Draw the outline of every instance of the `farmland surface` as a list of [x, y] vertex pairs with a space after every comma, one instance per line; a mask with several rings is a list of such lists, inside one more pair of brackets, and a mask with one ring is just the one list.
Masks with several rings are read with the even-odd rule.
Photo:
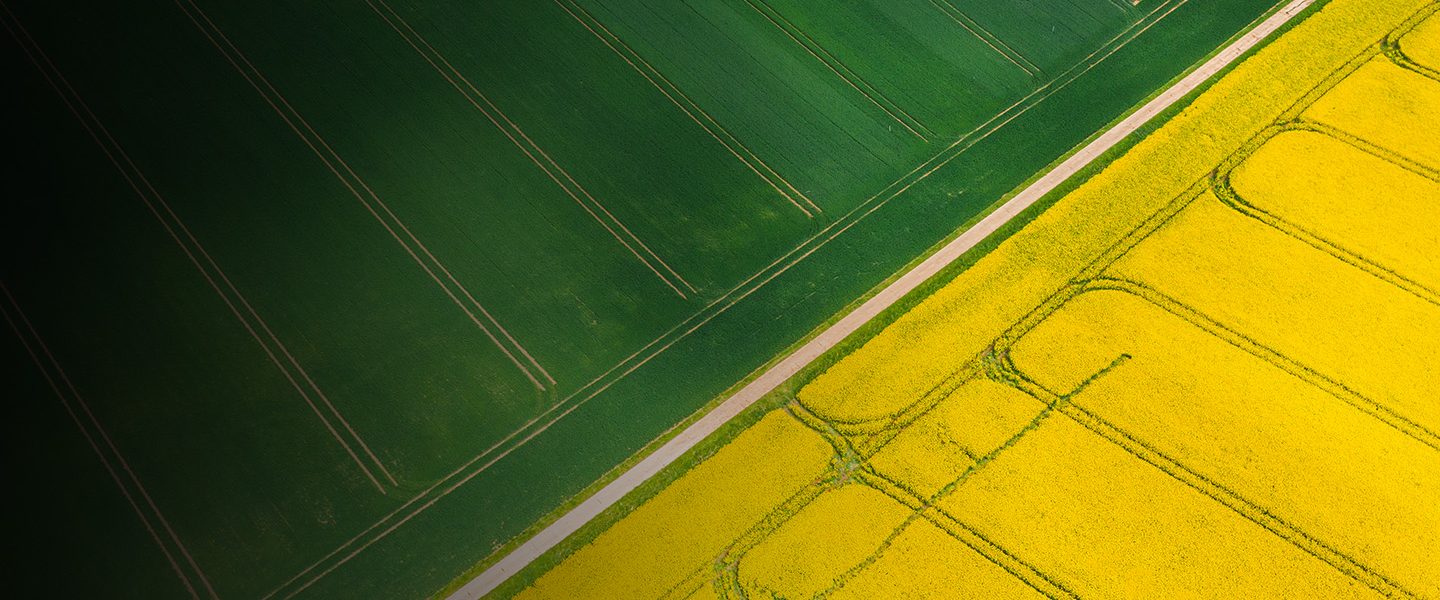
[[[0, 4], [0, 56], [11, 81], [5, 123], [23, 149], [8, 162], [0, 284], [7, 394], [4, 446], [7, 473], [23, 484], [10, 537], [25, 548], [16, 585], [67, 595], [103, 589], [105, 597], [411, 597], [433, 592], [580, 491], [1270, 9], [1273, 0], [1046, 1], [876, 0], [833, 6], [789, 0], [322, 1], [260, 4], [227, 0], [96, 2], [8, 0]], [[830, 459], [816, 463], [780, 469], [803, 480]]]
[[1335, 0], [1234, 70], [1132, 149], [761, 419], [519, 593], [519, 597], [787, 598], [1120, 597], [1440, 597], [1440, 404], [1440, 271], [1435, 223], [1440, 197], [1440, 5], [1417, 1]]

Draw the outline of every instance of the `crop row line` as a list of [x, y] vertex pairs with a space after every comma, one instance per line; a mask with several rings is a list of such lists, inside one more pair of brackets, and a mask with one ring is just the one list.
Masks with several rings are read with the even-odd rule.
[[1133, 10], [1140, 0], [1130, 0], [1129, 4], [1126, 0], [1109, 0], [1111, 4], [1123, 13], [1127, 14]]
[[[867, 463], [862, 472], [874, 486], [914, 510], [899, 529], [907, 527], [919, 518], [925, 518], [932, 511], [945, 515], [959, 528], [959, 532], [947, 527], [942, 527], [957, 537], [982, 555], [1043, 594], [1052, 597], [1075, 597], [1074, 593], [1053, 578], [986, 538], [962, 520], [937, 506], [940, 501], [951, 494], [1027, 435], [1036, 430], [1055, 412], [1070, 402], [1072, 398], [1093, 382], [1129, 360], [1129, 355], [1122, 355], [1086, 379], [1068, 394], [1043, 398], [1022, 387], [1015, 388], [1038, 400], [1043, 407], [1027, 424], [1009, 437], [1005, 442], [978, 458], [955, 479], [933, 494], [925, 495], [911, 488], [903, 482], [889, 477]], [[1008, 352], [988, 354], [985, 376], [992, 381], [1013, 386], [1029, 380], [1017, 371], [1009, 367]], [[898, 529], [870, 559], [878, 559], [879, 554], [898, 534]], [[976, 536], [981, 543], [976, 543], [970, 536]]]
[[[569, 414], [698, 329], [785, 272], [949, 162], [1037, 104], [1065, 87], [1190, 0], [1167, 0], [1152, 9], [1143, 19], [1120, 33], [1056, 78], [962, 136], [950, 146], [870, 197], [703, 308], [643, 346], [611, 368], [525, 424], [510, 436], [463, 464], [431, 489], [459, 477], [458, 482], [445, 488], [439, 495], [447, 494], [477, 475], [498, 459], [493, 459], [473, 468], [484, 458], [506, 446], [500, 458]], [[390, 519], [392, 515], [366, 529], [367, 533]], [[362, 549], [380, 538], [373, 537], [362, 543]], [[419, 511], [411, 511], [401, 521], [414, 517]], [[359, 536], [346, 544], [360, 543]], [[342, 550], [337, 548], [323, 561]], [[522, 435], [517, 443], [510, 441]]]
[[1435, 81], [1440, 82], [1440, 71], [1416, 61], [1403, 51], [1400, 45], [1387, 41], [1382, 47], [1382, 53], [1398, 66], [1416, 73]]
[[[878, 435], [889, 431], [892, 437], [906, 423], [924, 414], [944, 399], [948, 392], [962, 385], [973, 372], [984, 372], [994, 379], [998, 372], [987, 367], [987, 363], [1040, 323], [1081, 290], [1086, 282], [1098, 277], [1133, 248], [1166, 224], [1210, 187], [1209, 175], [1199, 179], [1184, 191], [1117, 240], [1079, 270], [1069, 283], [1054, 292], [1000, 335], [986, 351], [965, 362], [953, 373], [904, 409], [880, 421], [834, 422], [834, 426], [852, 435], [862, 433]], [[1379, 51], [1376, 45], [1353, 58], [1308, 92], [1285, 112], [1291, 120], [1350, 73]], [[1268, 130], [1258, 134], [1224, 162], [1222, 169], [1232, 168], [1275, 133]]]
[[1412, 598], [1416, 596], [1381, 573], [1276, 515], [1269, 509], [1245, 498], [1228, 487], [1170, 457], [1124, 430], [1075, 403], [1061, 410], [1066, 416], [1135, 457], [1244, 517], [1262, 528], [1356, 580], [1388, 597], [1403, 596]]
[[[853, 481], [869, 486], [914, 509], [920, 500], [916, 493], [874, 471], [847, 437], [834, 429], [828, 422], [794, 401], [783, 408], [808, 427], [820, 433], [837, 451], [831, 467], [816, 483], [797, 493], [734, 541], [716, 562], [714, 584], [723, 598], [747, 599], [750, 595], [738, 577], [737, 566], [745, 555], [824, 492]], [[972, 527], [938, 510], [929, 511], [916, 509], [907, 521], [887, 536], [890, 541], [918, 518], [925, 518], [1019, 579], [1050, 597], [1075, 597], [1051, 577], [1035, 569], [1009, 551], [989, 540]], [[701, 587], [706, 576], [703, 571], [696, 571], [661, 597], [671, 597], [681, 587], [688, 589]], [[850, 569], [836, 581], [830, 592], [840, 588], [848, 578], [873, 561], [873, 557], [860, 565]], [[904, 489], [904, 493], [897, 494], [894, 489]]]
[[[1092, 70], [1101, 62], [1122, 49], [1135, 39], [1191, 0], [1167, 0], [1153, 7], [1144, 17], [1122, 31], [1057, 76], [960, 136], [952, 143], [872, 195], [847, 214], [846, 218], [863, 209], [868, 214], [922, 181], [1040, 103]], [[878, 206], [866, 209], [873, 203]]]
[[[1032, 396], [1049, 395], [1053, 400], [1047, 404], [1047, 409], [1055, 409], [1054, 393], [1025, 377], [1012, 363], [1005, 348], [1046, 318], [1071, 297], [1086, 290], [1081, 282], [1098, 276], [1117, 260], [1166, 223], [1203, 193], [1208, 183], [1202, 178], [1115, 243], [1078, 273], [1071, 284], [1062, 288], [1011, 327], [985, 352], [971, 360], [910, 405], [888, 418], [875, 430], [872, 421], [849, 423], [835, 423], [810, 413], [810, 417], [800, 419], [813, 429], [821, 430], [815, 421], [822, 422], [829, 430], [838, 434], [837, 428], [849, 425], [848, 434], [840, 434], [848, 440], [849, 435], [869, 436], [864, 442], [879, 444], [868, 449], [862, 442], [861, 456], [869, 456], [889, 440], [880, 438], [889, 432], [889, 439], [893, 439], [906, 425], [935, 407], [949, 395], [940, 390], [957, 388], [972, 378], [962, 376], [962, 372], [982, 373], [988, 378], [1013, 386]], [[903, 503], [907, 495], [911, 498], [907, 504], [929, 518], [926, 499], [900, 482], [892, 480], [874, 470], [867, 462], [856, 474], [862, 481]], [[1057, 596], [1054, 590], [1047, 590], [1044, 583], [1037, 583], [1034, 577], [1025, 577], [1026, 569], [1016, 567], [1005, 559], [1009, 553], [997, 553], [988, 548], [989, 541], [980, 536], [979, 540], [957, 536], [970, 547], [1023, 581], [1051, 597]], [[1296, 115], [1306, 106], [1319, 96], [1318, 88], [1328, 89], [1342, 77], [1337, 78], [1333, 75], [1290, 109]], [[872, 562], [899, 533], [913, 521], [909, 519], [888, 537], [875, 554], [867, 558], [865, 564]], [[1094, 422], [1081, 421], [1086, 412], [1076, 407], [1061, 412], [1089, 428], [1095, 426]], [[1241, 157], [1260, 145], [1252, 142], [1236, 154]], [[730, 588], [742, 594], [737, 581], [732, 578]], [[957, 481], [961, 482], [976, 468], [972, 465]], [[1029, 427], [1008, 440], [1011, 445]], [[1032, 428], [1046, 413], [1042, 412], [1031, 424]], [[973, 529], [961, 526], [960, 530], [974, 535]], [[1068, 395], [1073, 395], [1085, 387], [1084, 383]], [[953, 536], [955, 527], [945, 527]], [[1127, 448], [1127, 452], [1136, 455], [1137, 451]], [[1367, 584], [1377, 582], [1372, 576]], [[1161, 467], [1148, 459], [1152, 466]], [[844, 582], [840, 580], [835, 587], [841, 586]], [[857, 427], [868, 423], [871, 427]], [[1176, 472], [1166, 471], [1176, 477]]]
[[[911, 498], [909, 502], [896, 497], [914, 510], [899, 529], [907, 527], [933, 508], [943, 499], [947, 497], [1028, 434], [1036, 430], [1062, 405], [1069, 402], [1070, 394], [1053, 401], [1041, 400], [1044, 406], [1026, 425], [1013, 434], [1003, 443], [977, 459], [955, 479], [935, 493], [927, 496], [919, 493], [906, 485], [883, 474], [867, 463], [862, 472], [887, 483], [889, 487], [902, 490]], [[966, 540], [962, 540], [992, 561], [1042, 593], [1054, 597], [1058, 595], [1075, 596], [1060, 583], [1027, 564], [1025, 569], [1015, 569], [1013, 564], [983, 547], [987, 546], [1000, 547], [987, 539], [983, 545], [972, 545]], [[1094, 379], [1102, 376], [1129, 357], [1121, 357], [1080, 385], [1077, 392]], [[897, 529], [868, 560], [872, 562], [899, 534]], [[979, 533], [952, 515], [958, 525], [970, 533], [979, 537]], [[1009, 552], [1002, 552], [1003, 557], [1025, 564]], [[1035, 581], [1030, 575], [1038, 575], [1043, 583]]]
[[713, 586], [720, 572], [715, 562], [707, 562], [694, 570], [683, 579], [672, 586], [660, 595], [657, 600], [687, 600], [697, 592], [707, 586]]
[[[721, 296], [645, 345], [531, 422], [537, 421], [583, 394], [578, 403], [583, 404], [620, 378], [637, 368], [786, 271], [937, 170], [1037, 104], [1067, 86], [1190, 0], [1166, 0], [1153, 8], [1141, 19], [1115, 36], [1052, 80], [961, 136], [949, 146], [889, 184], [846, 213], [729, 290]], [[600, 388], [586, 394], [587, 390], [595, 386]]]

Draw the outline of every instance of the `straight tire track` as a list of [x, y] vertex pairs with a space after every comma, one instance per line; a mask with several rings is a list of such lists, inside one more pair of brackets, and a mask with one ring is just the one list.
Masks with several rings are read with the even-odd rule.
[[1003, 41], [948, 0], [930, 0], [931, 4], [960, 26], [1009, 62], [1032, 77], [1038, 77], [1041, 72], [1039, 67]]
[[[476, 301], [468, 290], [369, 186], [269, 81], [264, 75], [210, 18], [194, 0], [174, 0], [177, 6], [207, 39], [328, 169], [386, 230], [416, 263], [515, 366], [541, 392], [548, 387], [525, 362], [530, 362], [547, 381], [551, 381], [548, 374], [490, 313]], [[463, 294], [489, 323], [484, 322], [461, 298]], [[492, 327], [501, 332], [501, 336], [515, 344], [514, 351], [492, 331]], [[461, 290], [458, 295], [446, 282]], [[529, 359], [522, 362], [516, 353]], [[443, 281], [436, 271], [445, 276]]]
[[583, 187], [539, 145], [533, 140], [407, 21], [384, 0], [365, 0], [367, 5], [379, 16], [476, 109], [480, 112], [558, 186], [643, 264], [684, 300], [688, 298], [682, 287], [694, 294], [697, 290], [636, 235], [617, 217]]
[[824, 211], [765, 162], [667, 78], [656, 68], [593, 15], [574, 0], [554, 0], [562, 9], [594, 35], [649, 82], [692, 120], [785, 199], [809, 218]]
[[[0, 303], [0, 312], [53, 392], [90, 446], [127, 502], [134, 511], [192, 598], [200, 597], [190, 578], [182, 568], [120, 475], [72, 404], [41, 359], [6, 306]], [[97, 430], [126, 473], [132, 485], [136, 487], [173, 542], [201, 581], [210, 597], [217, 597], [204, 575], [128, 465], [83, 399], [78, 393], [4, 283], [0, 282], [1, 290], [47, 358], [51, 368], [55, 369], [87, 416], [91, 426]]]
[[[331, 417], [339, 422], [393, 486], [397, 484], [390, 472], [308, 374], [203, 246], [146, 177], [49, 57], [5, 4], [0, 3], [6, 28], [20, 44], [32, 62], [147, 208], [253, 338], [336, 440], [381, 494], [386, 490], [370, 469], [331, 422]], [[326, 416], [311, 397], [313, 393], [331, 414]], [[297, 372], [306, 385], [300, 383], [292, 369]], [[272, 345], [287, 359], [281, 360]]]
[[922, 123], [867, 82], [817, 42], [811, 38], [763, 0], [742, 0], [749, 6], [848, 85], [863, 96], [908, 132], [926, 143], [929, 139], [925, 132], [933, 133]]

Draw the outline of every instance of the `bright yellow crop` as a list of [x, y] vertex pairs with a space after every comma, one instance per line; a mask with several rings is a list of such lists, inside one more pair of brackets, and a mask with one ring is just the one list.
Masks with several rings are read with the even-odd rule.
[[1207, 194], [1126, 255], [1114, 267], [1115, 274], [1144, 283], [1188, 305], [1254, 343], [1333, 380], [1433, 432], [1440, 429], [1440, 307], [1228, 207]]
[[820, 476], [834, 452], [819, 436], [780, 411], [764, 418], [723, 448], [556, 567], [521, 594], [520, 598], [657, 598], [696, 571], [707, 567], [726, 546], [789, 497]]
[[874, 489], [857, 484], [851, 484], [823, 494], [787, 521], [758, 546], [750, 550], [740, 561], [738, 573], [740, 583], [754, 597], [809, 598], [834, 586], [842, 574], [861, 565], [913, 513], [910, 509]]
[[1074, 298], [1015, 346], [1017, 366], [1026, 371], [1032, 357], [1045, 356], [1044, 347], [1065, 347], [1051, 369], [1065, 369], [1064, 359], [1073, 357], [1082, 364], [1126, 354], [1131, 359], [1090, 383], [1073, 401], [1146, 446], [1206, 478], [1197, 484], [1209, 494], [1231, 493], [1256, 505], [1244, 514], [1254, 517], [1267, 513], [1427, 598], [1440, 595], [1440, 579], [1433, 568], [1440, 553], [1440, 453], [1321, 389], [1138, 296], [1118, 291], [1095, 291]]
[[940, 507], [1013, 554], [1026, 558], [1036, 569], [1080, 597], [1115, 598], [1169, 598], [1178, 596], [1212, 598], [1310, 598], [1377, 597], [1329, 566], [1069, 420], [1049, 419], [940, 503]]
[[1311, 132], [1286, 132], [1268, 142], [1247, 159], [1233, 174], [1230, 182], [1243, 200], [1281, 219], [1300, 231], [1309, 233], [1433, 290], [1440, 290], [1440, 227], [1412, 227], [1415, 222], [1440, 223], [1440, 183], [1328, 136]]
[[878, 472], [925, 497], [929, 497], [957, 478], [978, 459], [998, 448], [1035, 418], [1045, 405], [1012, 388], [982, 378], [963, 385], [937, 406], [908, 427], [871, 458], [871, 464]]
[[852, 578], [831, 597], [840, 600], [902, 599], [910, 600], [948, 600], [956, 598], [1017, 599], [1040, 599], [1044, 596], [927, 520], [914, 521], [901, 533], [879, 558]]
[[1432, 15], [1399, 41], [1399, 45], [1404, 54], [1416, 62], [1432, 69], [1440, 70], [1440, 17]]
[[713, 585], [706, 584], [702, 586], [690, 595], [685, 597], [685, 600], [720, 600], [721, 598], [715, 590]]
[[1396, 65], [1381, 55], [1348, 77], [1306, 111], [1304, 117], [1336, 128], [1422, 164], [1432, 170], [1440, 170], [1440, 106], [1440, 82]]

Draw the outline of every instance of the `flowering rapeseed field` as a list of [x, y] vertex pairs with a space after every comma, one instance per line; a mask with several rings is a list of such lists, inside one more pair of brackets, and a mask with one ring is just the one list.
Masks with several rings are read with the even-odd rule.
[[795, 401], [766, 418], [538, 580], [522, 597], [766, 598], [1137, 597], [1440, 597], [1440, 247], [1440, 5], [1417, 1], [1335, 0], [1248, 60], [1132, 150], [798, 393]]

